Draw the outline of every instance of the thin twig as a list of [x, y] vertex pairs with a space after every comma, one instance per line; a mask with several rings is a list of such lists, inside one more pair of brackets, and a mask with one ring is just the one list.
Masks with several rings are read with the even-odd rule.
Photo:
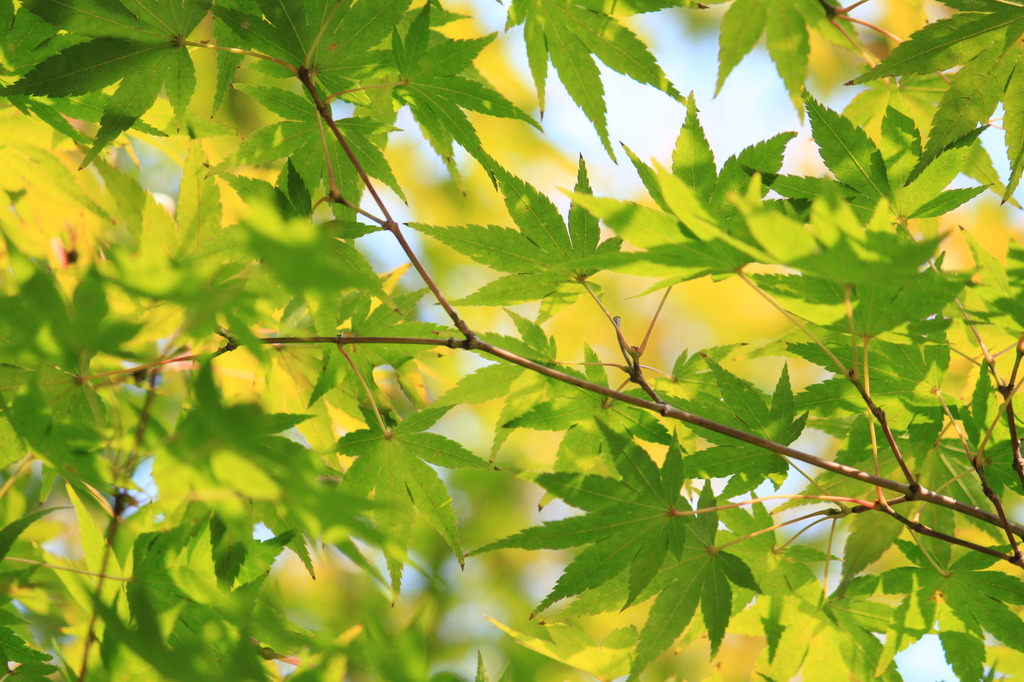
[[1024, 563], [1019, 556], [1009, 555], [994, 549], [950, 535], [935, 530], [921, 523], [908, 519], [892, 509], [881, 509], [886, 513], [917, 533], [942, 540], [949, 543], [986, 554], [1008, 562], [1020, 567], [1024, 567]]
[[[481, 352], [550, 378], [604, 397], [657, 413], [663, 417], [708, 430], [777, 454], [868, 485], [878, 486], [923, 503], [929, 503], [959, 512], [1002, 529], [1004, 525], [995, 514], [920, 486], [912, 495], [910, 485], [878, 476], [783, 445], [681, 409], [664, 402], [656, 402], [588, 381], [533, 360], [523, 357], [475, 337], [464, 339], [453, 338], [441, 339], [390, 337], [363, 337], [342, 335], [335, 337], [267, 337], [259, 339], [261, 343], [278, 345], [330, 343], [334, 344], [383, 343], [402, 345], [428, 345]], [[1024, 526], [1011, 522], [1009, 526], [1018, 537], [1024, 538]], [[230, 340], [217, 354], [230, 351], [240, 347]], [[127, 368], [122, 372], [133, 372], [134, 368]]]
[[1019, 339], [1016, 348], [1017, 352], [1009, 383], [1006, 387], [1000, 387], [1000, 392], [1003, 398], [1011, 443], [1012, 457], [1012, 467], [1024, 486], [1024, 457], [1021, 450], [1021, 442], [1018, 435], [1012, 399], [1017, 381], [1017, 376], [1024, 353], [1024, 334]]
[[[818, 346], [829, 358], [840, 372], [847, 377], [857, 389], [868, 408], [870, 412], [881, 426], [893, 455], [900, 467], [912, 490], [916, 489], [919, 485], [906, 463], [889, 425], [884, 410], [877, 406], [864, 386], [858, 378], [854, 369], [848, 369], [828, 347], [796, 316], [791, 313], [772, 296], [761, 288], [747, 276], [745, 272], [739, 271], [739, 277], [796, 326]], [[867, 363], [867, 339], [864, 341], [864, 362]], [[862, 370], [867, 375], [867, 366]]]
[[981, 484], [983, 493], [989, 499], [1003, 523], [1006, 534], [1016, 562], [1021, 562], [1022, 555], [1012, 531], [1009, 526], [1009, 522], [998, 494], [992, 489], [988, 482], [984, 462], [977, 454], [972, 454], [970, 445], [960, 425], [955, 419], [940, 392], [936, 390], [935, 393], [947, 417], [951, 421], [964, 449]]
[[311, 97], [317, 111], [330, 130], [350, 161], [388, 223], [394, 222], [385, 204], [379, 195], [374, 185], [334, 120], [329, 104], [319, 96], [311, 71], [305, 67], [300, 67], [295, 73]]
[[124, 582], [131, 582], [135, 579], [131, 577], [122, 577], [88, 571], [71, 567], [54, 564], [26, 558], [6, 556], [2, 560], [12, 562], [38, 566], [51, 569], [57, 571], [62, 571], [92, 577], [102, 578], [108, 580]]

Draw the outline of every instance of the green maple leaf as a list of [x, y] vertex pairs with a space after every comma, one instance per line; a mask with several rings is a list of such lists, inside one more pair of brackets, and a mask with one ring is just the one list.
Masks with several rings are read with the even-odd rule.
[[922, 151], [921, 134], [910, 119], [893, 108], [889, 108], [883, 121], [881, 146], [874, 143], [863, 130], [848, 119], [807, 96], [806, 100], [813, 136], [826, 167], [837, 176], [838, 184], [821, 179], [769, 174], [764, 178], [768, 185], [784, 197], [795, 200], [827, 198], [843, 198], [849, 201], [861, 218], [868, 218], [882, 199], [887, 200], [895, 220], [940, 216], [983, 193], [984, 187], [944, 189], [964, 168], [971, 153], [977, 133], [974, 129], [944, 147], [939, 153], [926, 158]]
[[589, 198], [591, 190], [585, 164], [581, 157], [573, 201], [566, 221], [553, 202], [528, 183], [495, 165], [493, 172], [509, 213], [519, 229], [476, 225], [445, 227], [414, 224], [415, 229], [432, 236], [479, 262], [502, 272], [511, 273], [487, 285], [460, 302], [470, 305], [503, 305], [541, 299], [555, 291], [561, 284], [589, 276], [594, 269], [574, 266], [577, 261], [585, 263], [590, 256], [617, 253], [621, 240], [614, 238], [601, 242], [599, 223], [581, 202]]
[[690, 510], [687, 501], [680, 494], [682, 464], [678, 444], [671, 445], [662, 468], [658, 468], [643, 449], [601, 424], [600, 430], [611, 446], [611, 452], [619, 479], [591, 474], [541, 473], [533, 479], [551, 493], [586, 514], [546, 523], [472, 551], [470, 555], [503, 548], [552, 549], [587, 546], [567, 567], [550, 593], [540, 602], [535, 611], [540, 612], [559, 600], [577, 595], [628, 571], [627, 605], [636, 600], [653, 578], [669, 555], [680, 556], [686, 544], [688, 521], [673, 512]]
[[477, 134], [464, 109], [497, 117], [517, 119], [530, 124], [539, 130], [540, 126], [529, 116], [488, 85], [473, 69], [473, 61], [483, 48], [493, 41], [495, 34], [472, 40], [452, 40], [430, 29], [431, 3], [427, 3], [419, 12], [403, 38], [396, 30], [391, 40], [392, 52], [400, 77], [393, 94], [399, 102], [408, 105], [432, 147], [446, 165], [451, 176], [458, 181], [459, 173], [454, 161], [454, 143], [460, 145], [485, 167], [489, 168], [496, 163], [484, 150]]
[[822, 3], [810, 0], [736, 0], [723, 17], [719, 38], [719, 67], [716, 85], [716, 94], [720, 91], [730, 73], [755, 46], [765, 33], [768, 52], [795, 106], [800, 109], [801, 92], [808, 75], [810, 44], [809, 27], [831, 39], [838, 37], [835, 27], [831, 26]]
[[[921, 147], [921, 135], [911, 119], [892, 107], [888, 108], [882, 124], [882, 141], [877, 146], [858, 125], [807, 96], [805, 100], [814, 138], [823, 160], [838, 182], [832, 183], [822, 179], [770, 174], [765, 176], [766, 184], [789, 199], [799, 200], [842, 197], [849, 201], [861, 217], [869, 217], [881, 199], [888, 201], [895, 220], [940, 216], [985, 191], [983, 187], [944, 190], [965, 167], [977, 134], [974, 128], [926, 159]], [[770, 244], [770, 240], [762, 240], [762, 244]]]
[[73, 32], [89, 39], [70, 46], [42, 61], [15, 83], [5, 89], [5, 94], [65, 97], [95, 92], [120, 81], [120, 85], [105, 106], [96, 138], [81, 164], [86, 167], [103, 148], [132, 126], [151, 108], [159, 94], [165, 90], [178, 119], [182, 118], [195, 88], [196, 78], [192, 60], [182, 43], [206, 15], [211, 3], [207, 0], [174, 0], [160, 3], [108, 0], [39, 0], [25, 6], [56, 27]]
[[[992, 562], [993, 558], [976, 554], [967, 554], [948, 567], [945, 574], [939, 573], [916, 547], [901, 541], [900, 546], [915, 565], [888, 571], [883, 576], [883, 589], [887, 594], [907, 594], [898, 609], [889, 636], [908, 635], [915, 638], [929, 631], [937, 618], [943, 623], [942, 631], [948, 635], [940, 637], [946, 658], [961, 679], [980, 679], [977, 673], [984, 668], [986, 656], [985, 639], [988, 634], [1017, 651], [1024, 649], [1024, 621], [1012, 607], [1024, 606], [1024, 583], [1016, 576], [1001, 572], [980, 570]], [[944, 618], [946, 608], [954, 618]]]
[[648, 192], [663, 213], [630, 202], [581, 196], [575, 199], [622, 237], [647, 251], [608, 255], [590, 260], [594, 265], [647, 275], [663, 273], [672, 277], [660, 286], [709, 274], [732, 274], [748, 262], [772, 260], [764, 249], [760, 248], [737, 204], [736, 195], [749, 194], [752, 202], [766, 195], [769, 188], [752, 180], [756, 173], [774, 177], [782, 167], [784, 147], [796, 133], [783, 133], [746, 148], [725, 161], [718, 171], [691, 94], [685, 101], [687, 114], [673, 152], [671, 172], [647, 165], [626, 149]]
[[1009, 45], [1024, 29], [1024, 11], [1014, 5], [1003, 3], [991, 3], [989, 12], [958, 12], [950, 17], [928, 24], [897, 46], [886, 59], [851, 82], [855, 84], [886, 76], [900, 76], [942, 71], [967, 62], [983, 52], [993, 44], [1002, 43]]
[[[343, 196], [350, 197], [358, 196], [360, 184], [359, 177], [351, 161], [340, 146], [329, 141], [325, 147], [323, 134], [330, 138], [330, 131], [323, 131], [321, 118], [310, 101], [284, 89], [239, 84], [238, 88], [247, 93], [284, 120], [261, 128], [242, 142], [234, 158], [235, 163], [266, 163], [286, 156], [309, 192], [327, 185], [330, 171]], [[378, 145], [381, 138], [390, 128], [365, 117], [351, 117], [336, 122], [366, 173], [384, 182], [400, 196], [404, 196], [391, 168]]]
[[449, 468], [488, 468], [487, 462], [476, 457], [460, 445], [441, 435], [422, 431], [447, 410], [433, 409], [405, 420], [386, 434], [371, 420], [369, 428], [350, 432], [338, 440], [338, 452], [357, 458], [345, 474], [342, 488], [373, 499], [375, 506], [374, 516], [379, 529], [398, 546], [389, 553], [387, 561], [393, 589], [396, 593], [400, 590], [405, 549], [411, 539], [412, 523], [417, 514], [422, 515], [453, 550], [461, 565], [464, 558], [455, 515], [450, 496], [443, 482], [431, 465]]
[[[574, 389], [567, 390], [552, 384], [548, 390], [556, 394], [553, 399], [534, 404], [525, 412], [504, 423], [505, 429], [526, 428], [538, 430], [559, 431], [569, 429], [565, 436], [559, 449], [558, 462], [576, 471], [586, 454], [595, 457], [603, 453], [610, 453], [616, 448], [615, 443], [604, 438], [604, 431], [610, 430], [652, 443], [667, 444], [671, 442], [671, 437], [667, 430], [648, 412], [623, 405], [606, 406], [599, 396]], [[606, 379], [595, 372], [588, 378], [601, 385], [606, 385]], [[590, 356], [587, 361], [597, 362], [596, 356]], [[577, 445], [582, 447], [583, 451], [577, 450]]]
[[50, 679], [53, 674], [59, 672], [58, 668], [48, 663], [53, 657], [32, 647], [13, 630], [7, 627], [0, 626], [0, 655], [4, 655], [6, 662], [5, 667], [9, 670], [7, 674], [14, 675], [16, 671], [17, 676], [27, 680], [43, 680]]
[[867, 198], [869, 205], [874, 205], [882, 196], [888, 196], [888, 181], [882, 156], [877, 147], [863, 131], [852, 124], [849, 120], [817, 102], [809, 96], [805, 100], [812, 128], [812, 134], [825, 164], [838, 180]]
[[540, 126], [530, 117], [477, 77], [473, 78], [473, 62], [483, 49], [493, 41], [497, 34], [469, 40], [454, 40], [429, 29], [431, 4], [427, 3], [417, 15], [404, 39], [396, 32], [392, 37], [392, 51], [402, 79], [398, 92], [416, 93], [429, 101], [446, 100], [461, 108], [499, 117], [520, 119], [540, 130]]
[[537, 88], [541, 112], [545, 109], [545, 85], [549, 58], [569, 94], [593, 124], [609, 155], [614, 156], [608, 134], [604, 93], [599, 71], [593, 57], [597, 56], [608, 67], [643, 84], [651, 85], [676, 98], [680, 95], [668, 80], [643, 42], [631, 31], [611, 16], [572, 0], [514, 0], [510, 8], [506, 29], [525, 23], [524, 32], [529, 66]]
[[[364, 0], [357, 2], [346, 0], [303, 0], [292, 2], [276, 0], [257, 0], [258, 14], [250, 3], [231, 3], [242, 6], [234, 7], [219, 3], [214, 12], [234, 37], [246, 47], [283, 61], [297, 68], [306, 68], [330, 94], [351, 88], [361, 79], [380, 71], [391, 59], [386, 50], [377, 49], [402, 18], [409, 5], [409, 0]], [[282, 76], [288, 74], [280, 68]]]
[[1024, 136], [1024, 120], [1019, 113], [1024, 106], [1024, 81], [1019, 64], [1021, 53], [1019, 38], [1024, 32], [1024, 9], [1011, 3], [994, 3], [983, 6], [986, 11], [963, 11], [925, 26], [896, 47], [886, 59], [850, 82], [856, 84], [887, 76], [907, 76], [946, 70], [959, 65], [960, 69], [952, 75], [932, 122], [927, 145], [914, 175], [950, 145], [990, 119], [998, 103], [1002, 101], [1008, 114], [1006, 142], [1011, 168], [1011, 176], [1003, 195], [1004, 200], [1009, 198], [1019, 183], [1024, 163], [1021, 140]]
[[[758, 586], [746, 564], [735, 555], [714, 548], [718, 522], [717, 513], [700, 514], [688, 528], [688, 542], [679, 556], [678, 562], [667, 571], [668, 584], [663, 587], [650, 609], [648, 619], [640, 634], [629, 679], [636, 679], [640, 673], [660, 653], [669, 647], [688, 625], [700, 606], [711, 643], [713, 655], [720, 645], [732, 613], [732, 584], [756, 591]], [[710, 507], [715, 501], [708, 484], [702, 492], [698, 509]]]
[[578, 625], [567, 623], [545, 623], [543, 637], [533, 636], [516, 630], [492, 618], [487, 618], [490, 622], [514, 639], [518, 644], [557, 661], [586, 672], [601, 680], [612, 680], [628, 673], [630, 659], [637, 635], [635, 627], [629, 626], [619, 628], [611, 633], [602, 641], [598, 643]]
[[[787, 445], [798, 438], [807, 420], [807, 412], [797, 417], [787, 366], [783, 370], [771, 399], [770, 408], [765, 402], [763, 394], [751, 384], [729, 372], [711, 358], [705, 358], [719, 388], [721, 402], [684, 401], [692, 410], [772, 441]], [[758, 448], [738, 444], [733, 440], [714, 434], [705, 435], [715, 446], [701, 450], [685, 459], [686, 468], [698, 477], [731, 479], [722, 493], [723, 498], [752, 490], [769, 478], [777, 486], [781, 484], [789, 467], [785, 458]]]

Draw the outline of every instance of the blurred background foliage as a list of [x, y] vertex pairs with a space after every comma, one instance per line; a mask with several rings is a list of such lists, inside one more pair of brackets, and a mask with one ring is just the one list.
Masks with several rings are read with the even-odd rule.
[[[403, 591], [398, 597], [331, 545], [309, 547], [315, 581], [299, 556], [288, 552], [276, 561], [265, 588], [270, 604], [321, 644], [320, 655], [339, 654], [315, 679], [341, 679], [326, 670], [356, 680], [468, 679], [475, 673], [478, 649], [495, 679], [507, 664], [512, 680], [607, 680], [626, 672], [613, 654], [635, 635], [617, 613], [584, 617], [587, 633], [561, 632], [575, 652], [589, 636], [601, 651], [561, 662], [555, 645], [538, 654], [487, 620], [497, 620], [524, 640], [557, 636], [527, 617], [558, 577], [568, 555], [508, 550], [471, 557], [462, 570], [443, 539], [421, 519], [416, 522]], [[161, 223], [179, 204], [189, 163], [215, 166], [231, 158], [239, 145], [231, 130], [251, 133], [278, 120], [240, 87], [229, 89], [224, 106], [213, 115], [215, 52], [193, 50], [198, 86], [184, 122], [204, 132], [202, 138], [162, 137], [133, 129], [113, 153], [80, 172], [78, 146], [40, 121], [9, 107], [0, 110], [0, 183], [14, 206], [7, 235], [24, 256], [50, 264], [58, 286], [71, 295], [96, 261], [110, 259], [108, 213], [122, 226]], [[804, 118], [793, 105], [761, 42], [715, 96], [715, 64], [723, 4], [703, 10], [677, 9], [623, 19], [646, 39], [679, 91], [693, 91], [719, 165], [730, 153], [780, 131], [800, 132], [786, 153], [786, 171], [814, 175], [823, 170]], [[486, 149], [565, 209], [581, 153], [586, 160], [595, 194], [640, 199], [643, 190], [623, 152], [609, 159], [593, 129], [553, 78], [542, 117], [526, 64], [520, 26], [487, 47], [475, 64], [481, 75], [520, 108], [541, 120], [547, 135], [517, 121], [469, 113]], [[467, 550], [569, 512], [561, 502], [547, 503], [540, 488], [499, 470], [551, 469], [561, 433], [519, 429], [492, 450], [503, 401], [457, 407], [437, 427], [499, 468], [444, 471]], [[738, 281], [702, 278], [677, 285], [656, 327], [645, 362], [668, 371], [681, 353], [730, 344], [766, 345], [792, 332], [789, 323]], [[98, 570], [105, 518], [99, 494], [81, 500], [19, 452], [11, 435], [0, 433], [0, 464], [7, 466], [0, 494], [0, 517], [15, 520], [42, 502], [65, 507], [26, 528], [12, 553]], [[408, 205], [386, 191], [397, 218], [436, 225], [511, 224], [503, 202], [485, 171], [463, 152], [456, 157], [463, 179], [456, 184], [423, 140], [416, 122], [401, 113], [386, 152]], [[6, 568], [7, 594], [21, 605], [37, 642], [51, 642], [74, 667], [88, 622], [89, 578], [68, 573], [34, 571], [27, 564], [23, 573]], [[610, 131], [640, 157], [668, 164], [684, 111], [667, 96], [605, 71]], [[304, 414], [309, 388], [287, 370], [290, 359], [320, 352], [295, 346], [263, 354], [229, 353], [213, 366], [226, 406], [262, 401], [268, 412]], [[974, 259], [958, 227], [965, 225], [989, 253], [1004, 259], [1009, 241], [1024, 228], [1020, 211], [988, 193], [921, 229], [942, 236], [946, 264], [967, 268]], [[880, 110], [862, 105], [874, 88], [841, 86], [860, 72], [865, 57], [812, 33], [808, 89], [874, 134]], [[674, 656], [658, 659], [647, 674], [650, 679], [746, 680], [764, 641], [731, 631], [712, 663], [707, 640], [684, 641]], [[142, 310], [134, 295], [107, 287], [107, 319], [145, 328], [139, 336], [187, 351], [214, 330], [213, 315], [189, 321], [173, 310]], [[585, 343], [609, 361], [619, 354], [615, 339], [591, 299], [578, 298], [546, 323], [562, 361], [581, 362]], [[401, 404], [400, 380], [420, 382], [424, 400], [436, 399], [481, 362], [443, 349], [422, 356], [412, 368], [376, 367], [375, 382]], [[661, 296], [645, 293], [654, 280], [601, 273], [594, 279], [631, 342], [642, 338]], [[455, 299], [479, 288], [487, 278], [470, 260], [437, 242], [411, 237], [442, 290]], [[107, 416], [115, 439], [131, 440], [128, 429], [146, 397], [145, 387], [119, 383], [61, 387], [67, 417], [97, 409], [91, 391], [123, 390], [133, 397]], [[872, 0], [855, 14], [903, 38], [945, 11], [937, 3], [918, 0]], [[163, 370], [145, 446], [158, 454], [169, 446], [163, 440], [179, 419], [187, 365]], [[156, 466], [141, 466], [133, 496], [170, 512], [195, 493]], [[505, 8], [482, 0], [448, 7], [467, 16], [442, 28], [449, 37], [471, 39], [502, 28]], [[373, 265], [396, 275], [384, 284], [393, 293], [412, 287], [404, 256], [384, 233], [360, 241]], [[198, 206], [219, 224], [232, 225], [248, 218], [250, 207], [216, 174], [217, 197]], [[727, 361], [731, 369], [769, 391], [782, 369], [782, 359], [739, 355]], [[288, 334], [287, 310], [226, 291], [196, 291], [181, 296], [210, 296], [211, 311], [227, 299], [259, 307]], [[948, 674], [931, 649], [900, 664], [908, 681]], [[472, 307], [464, 312], [474, 328], [514, 333], [508, 317], [498, 308]], [[977, 375], [969, 363], [955, 357], [947, 378], [950, 393], [969, 394]], [[894, 45], [889, 38], [862, 26], [848, 25], [877, 61]], [[325, 442], [360, 425], [348, 415], [321, 403], [336, 431], [322, 434]], [[821, 379], [820, 368], [789, 362], [795, 390]], [[175, 114], [163, 99], [144, 118], [155, 129], [167, 129]], [[996, 124], [982, 136], [1005, 179], [1000, 130]], [[139, 265], [137, 286], [175, 288], [174, 278], [153, 283], [154, 263]], [[440, 309], [425, 298], [418, 303], [420, 319], [444, 322]], [[237, 73], [237, 82], [257, 85], [274, 80], [257, 69]], [[272, 651], [289, 655], [295, 634], [281, 631]], [[279, 674], [310, 680], [286, 661], [277, 662]], [[131, 347], [140, 363], [152, 358], [152, 344]], [[800, 444], [818, 452], [827, 441], [810, 434]], [[533, 319], [540, 311], [539, 303], [512, 308]], [[245, 516], [224, 499], [222, 513], [238, 521]], [[213, 496], [220, 481], [215, 469], [204, 487]], [[251, 176], [273, 181], [277, 171], [252, 169]], [[803, 538], [824, 549], [823, 532]], [[989, 340], [1000, 349], [1016, 341], [1010, 337]], [[169, 482], [149, 501], [155, 479]], [[260, 540], [273, 536], [266, 528], [255, 528]], [[128, 550], [118, 545], [113, 564]], [[543, 304], [556, 312], [557, 298]], [[381, 572], [384, 562], [368, 553]]]

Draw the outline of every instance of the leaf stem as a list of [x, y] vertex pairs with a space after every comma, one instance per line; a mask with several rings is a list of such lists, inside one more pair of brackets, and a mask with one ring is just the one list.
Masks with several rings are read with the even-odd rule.
[[82, 661], [78, 677], [78, 682], [84, 682], [88, 671], [90, 650], [95, 637], [95, 627], [97, 621], [110, 559], [113, 552], [113, 545], [120, 526], [121, 516], [127, 508], [130, 498], [125, 490], [118, 490], [114, 496], [114, 507], [105, 534], [104, 550], [101, 559], [91, 613], [88, 626], [83, 645]]
[[613, 317], [601, 300], [591, 288], [585, 279], [579, 279], [580, 283], [602, 311], [612, 326], [615, 331], [618, 344], [621, 352], [626, 362], [627, 366], [632, 366], [632, 360], [628, 352], [629, 343], [625, 338], [620, 327], [620, 318]]
[[950, 573], [939, 566], [937, 561], [927, 549], [922, 542], [919, 534], [915, 533], [911, 533], [911, 537], [913, 538], [926, 559], [939, 574], [946, 578], [950, 577]]
[[669, 286], [662, 297], [649, 325], [639, 349], [641, 356], [645, 351], [657, 321], [661, 313], [669, 295], [673, 287]]
[[182, 39], [176, 42], [180, 46], [197, 47], [246, 56], [264, 60], [277, 64], [286, 68], [293, 74], [298, 75], [299, 71], [295, 66], [284, 60], [253, 51], [237, 48], [221, 46], [207, 42], [197, 42]]
[[122, 582], [131, 582], [135, 579], [131, 577], [122, 577], [88, 571], [71, 567], [54, 564], [26, 558], [6, 556], [2, 560], [7, 561], [38, 566], [51, 569], [57, 571], [62, 571], [87, 576]]
[[867, 0], [857, 0], [857, 1], [846, 7], [836, 10], [836, 13], [841, 14], [846, 14], [869, 1]]
[[897, 43], [902, 43], [904, 40], [884, 28], [870, 22], [844, 14], [840, 14], [837, 18], [856, 24], [860, 25], [877, 32], [893, 41]]
[[[835, 533], [838, 523], [838, 519], [832, 519], [832, 520], [825, 552], [826, 556], [823, 574], [823, 584], [822, 601], [827, 600], [829, 593], [829, 584], [830, 572], [832, 561], [832, 550]], [[809, 528], [816, 524], [811, 523], [808, 527]]]
[[832, 351], [797, 317], [780, 304], [776, 299], [750, 279], [746, 272], [738, 271], [738, 277], [749, 286], [810, 339], [825, 353], [834, 364], [840, 373], [849, 377], [851, 373]]
[[1024, 334], [1017, 343], [1017, 352], [1015, 361], [1008, 386], [999, 388], [1003, 397], [1012, 450], [1012, 467], [1016, 472], [1023, 486], [1024, 484], [1024, 457], [1021, 450], [1021, 440], [1018, 435], [1012, 399], [1017, 379], [1017, 375], [1024, 352]]
[[0, 486], [0, 499], [2, 499], [13, 485], [29, 468], [35, 460], [35, 456], [31, 454], [27, 454], [21, 459], [17, 470], [5, 480], [2, 486]]
[[388, 87], [395, 87], [408, 84], [408, 80], [404, 79], [400, 79], [402, 80], [364, 86], [353, 88], [328, 95], [324, 100], [329, 103], [336, 99], [337, 99], [344, 95], [363, 91]]
[[[258, 339], [260, 343], [275, 345], [328, 343], [342, 345], [366, 343], [375, 344], [423, 345], [481, 352], [550, 378], [598, 395], [656, 413], [663, 417], [711, 431], [777, 454], [853, 480], [899, 493], [909, 500], [932, 504], [958, 512], [1000, 528], [1010, 528], [1015, 535], [1024, 539], [1024, 526], [1010, 521], [1004, 522], [995, 514], [916, 484], [916, 488], [908, 484], [888, 479], [775, 442], [678, 408], [666, 402], [657, 402], [591, 382], [541, 363], [521, 356], [485, 341], [474, 335], [465, 339], [447, 338], [364, 337], [340, 335], [336, 336], [286, 337], [266, 337]], [[140, 366], [144, 368], [183, 360], [192, 361], [201, 355], [189, 355]], [[239, 345], [229, 338], [228, 343], [216, 352], [214, 356], [237, 349]], [[131, 373], [139, 368], [126, 368], [103, 375]], [[862, 510], [875, 508], [875, 503], [868, 503]]]
[[804, 521], [811, 518], [826, 515], [829, 510], [819, 510], [799, 517], [781, 522], [734, 539], [723, 544], [714, 546], [714, 551], [719, 551], [741, 542], [776, 530], [783, 527]]
[[[870, 391], [869, 339], [865, 336], [863, 346], [863, 355], [861, 364], [863, 373], [862, 377], [863, 387], [861, 391], [866, 403], [865, 408], [868, 413], [869, 433], [870, 437], [873, 465], [876, 475], [880, 473], [876, 427], [871, 408]], [[884, 504], [884, 495], [881, 487], [876, 487], [876, 495], [879, 502]], [[851, 370], [850, 381], [858, 383], [856, 378], [852, 374], [854, 370]]]
[[344, 349], [343, 344], [339, 343], [337, 345], [339, 352], [343, 355], [362, 386], [370, 403], [382, 432], [387, 440], [391, 438], [391, 432], [384, 421], [375, 399], [369, 386], [350, 356]]
[[876, 503], [861, 499], [842, 496], [793, 494], [780, 494], [759, 497], [727, 504], [690, 510], [673, 510], [669, 512], [668, 516], [694, 516], [726, 510], [773, 500], [810, 500], [830, 502], [846, 503], [863, 506], [867, 508], [873, 508]]
[[[906, 479], [912, 491], [920, 487], [918, 483], [906, 464], [889, 426], [884, 410], [875, 404], [872, 398], [856, 375], [855, 369], [847, 369], [834, 353], [796, 316], [791, 313], [772, 296], [761, 288], [747, 276], [745, 272], [739, 271], [738, 276], [750, 286], [771, 305], [788, 319], [817, 345], [830, 359], [842, 374], [846, 376], [857, 389], [868, 408], [870, 412], [882, 427], [890, 448]], [[867, 363], [867, 339], [865, 339], [864, 362]], [[867, 368], [866, 363], [862, 371], [867, 375]], [[879, 500], [883, 499], [879, 494]]]
[[871, 68], [875, 66], [879, 63], [871, 54], [838, 23], [834, 17], [830, 17], [828, 22], [832, 25], [844, 36], [851, 45], [862, 57]]

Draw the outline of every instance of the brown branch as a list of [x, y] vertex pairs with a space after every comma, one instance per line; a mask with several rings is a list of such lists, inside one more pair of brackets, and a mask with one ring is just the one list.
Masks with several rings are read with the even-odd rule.
[[1012, 467], [1024, 486], [1024, 456], [1021, 451], [1021, 443], [1017, 430], [1012, 400], [1015, 390], [1018, 372], [1024, 353], [1024, 334], [1018, 341], [1016, 348], [1017, 352], [1015, 361], [1008, 386], [999, 388], [1005, 403], [1005, 408], [1011, 442], [1012, 454]]
[[[913, 491], [911, 485], [884, 478], [777, 443], [680, 409], [666, 403], [655, 402], [590, 382], [525, 358], [481, 340], [475, 338], [456, 345], [472, 350], [478, 350], [549, 377], [600, 395], [658, 413], [662, 416], [712, 431], [775, 453], [857, 481], [887, 489], [916, 500], [930, 503], [959, 512], [998, 527], [1004, 527], [1000, 519], [994, 514], [947, 496], [942, 495], [918, 485]], [[1010, 526], [1019, 537], [1024, 538], [1024, 526], [1011, 522]]]
[[998, 495], [989, 485], [985, 471], [985, 461], [980, 450], [973, 453], [966, 436], [944, 400], [940, 392], [936, 390], [936, 395], [948, 419], [952, 424], [978, 478], [984, 494], [992, 504], [1001, 520], [1015, 559], [1021, 560], [1021, 553], [1011, 529], [1001, 501]]
[[417, 272], [430, 290], [435, 298], [442, 307], [455, 326], [467, 339], [474, 338], [474, 334], [466, 322], [461, 319], [438, 287], [436, 283], [426, 270], [406, 239], [398, 224], [391, 221], [383, 227], [392, 232], [404, 252]]
[[[327, 98], [321, 97], [313, 80], [313, 73], [305, 67], [300, 67], [296, 74], [309, 94], [319, 115], [327, 125], [349, 159], [366, 188], [383, 214], [384, 219], [380, 224], [393, 234], [413, 266], [456, 327], [467, 338], [475, 336], [468, 325], [460, 318], [424, 267], [404, 236], [397, 222], [395, 222], [373, 183], [335, 122]], [[332, 192], [332, 199], [347, 204], [343, 197], [336, 197]]]
[[937, 531], [919, 522], [912, 521], [891, 509], [884, 509], [880, 507], [880, 510], [888, 514], [907, 527], [920, 534], [942, 540], [949, 543], [989, 555], [1008, 562], [1016, 566], [1024, 568], [1024, 564], [1019, 555], [1010, 555], [988, 547]]
[[[855, 368], [847, 368], [837, 356], [796, 316], [779, 303], [776, 299], [750, 279], [743, 271], [737, 273], [741, 280], [749, 286], [813, 341], [830, 359], [839, 371], [849, 379], [857, 389], [873, 417], [882, 427], [891, 450], [909, 484], [909, 494], [912, 498], [914, 493], [920, 486], [906, 464], [899, 447], [888, 424], [884, 410], [876, 405], [864, 385], [858, 377]], [[865, 340], [864, 348], [865, 360], [867, 357], [867, 343]], [[857, 358], [853, 356], [854, 364]]]
[[[911, 485], [892, 480], [777, 443], [681, 409], [664, 402], [657, 402], [591, 382], [541, 363], [521, 356], [482, 340], [474, 335], [465, 339], [452, 338], [364, 337], [341, 334], [337, 336], [287, 337], [265, 337], [258, 339], [260, 343], [275, 345], [332, 343], [343, 345], [364, 343], [382, 344], [442, 346], [449, 348], [482, 352], [547, 377], [608, 398], [654, 412], [664, 417], [702, 428], [844, 477], [899, 493], [900, 497], [885, 501], [891, 504], [913, 500], [937, 505], [963, 514], [1000, 528], [1008, 528], [1020, 538], [1024, 538], [1024, 526], [1010, 521], [1003, 522], [997, 515], [961, 501], [925, 488], [919, 485], [913, 491]], [[236, 349], [238, 345], [229, 339], [228, 343], [212, 356]], [[126, 368], [120, 373], [133, 373], [137, 368]], [[855, 508], [854, 514], [866, 511], [869, 507], [862, 509]], [[181, 359], [191, 360], [198, 356], [190, 355]], [[176, 359], [161, 362], [165, 364]]]
[[380, 209], [388, 223], [394, 222], [385, 204], [379, 195], [374, 185], [334, 120], [329, 104], [319, 96], [311, 71], [305, 67], [299, 67], [296, 74], [310, 95], [319, 114], [329, 128], [350, 161], [377, 205]]

